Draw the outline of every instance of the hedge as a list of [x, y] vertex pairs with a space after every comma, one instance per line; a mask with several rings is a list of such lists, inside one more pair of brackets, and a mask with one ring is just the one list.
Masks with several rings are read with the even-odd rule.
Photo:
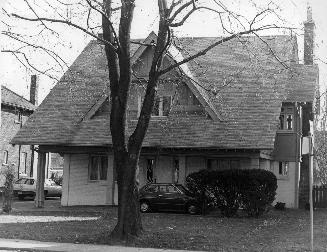
[[276, 177], [272, 172], [260, 169], [250, 169], [248, 170], [234, 169], [232, 170], [224, 170], [216, 171], [202, 170], [188, 175], [186, 179], [186, 185], [188, 189], [203, 200], [204, 191], [209, 191], [215, 196], [218, 207], [223, 215], [227, 217], [233, 217], [241, 206], [248, 215], [257, 217], [263, 214], [273, 202], [275, 198], [277, 186], [277, 181]]

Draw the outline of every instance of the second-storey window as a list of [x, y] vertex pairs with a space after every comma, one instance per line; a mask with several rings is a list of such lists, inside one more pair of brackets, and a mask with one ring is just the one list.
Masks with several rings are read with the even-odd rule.
[[2, 163], [4, 164], [8, 164], [8, 151], [4, 150], [6, 151], [3, 151], [3, 159]]
[[92, 155], [91, 157], [90, 155], [89, 174], [89, 179], [90, 181], [94, 181], [107, 180], [108, 160], [108, 156], [104, 155]]
[[152, 116], [168, 116], [169, 113], [171, 108], [171, 96], [158, 96], [155, 98], [154, 105], [152, 112]]
[[293, 124], [294, 118], [293, 120], [294, 114], [294, 108], [292, 107], [282, 107], [279, 119], [279, 129], [282, 130], [293, 130], [294, 125]]

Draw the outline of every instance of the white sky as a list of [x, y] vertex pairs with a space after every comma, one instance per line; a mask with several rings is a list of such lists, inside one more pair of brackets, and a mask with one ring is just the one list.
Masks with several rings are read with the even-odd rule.
[[[274, 0], [273, 2], [281, 8], [281, 15], [291, 27], [303, 28], [303, 23], [306, 19], [306, 13], [307, 1], [312, 6], [313, 16], [316, 26], [315, 54], [317, 58], [327, 62], [327, 20], [326, 16], [327, 6], [327, 0]], [[0, 62], [0, 72], [1, 84], [6, 86], [28, 99], [29, 97], [29, 87], [30, 75], [36, 73], [27, 69], [18, 62], [16, 58], [7, 53], [1, 53]], [[65, 26], [52, 26], [59, 32], [61, 37], [65, 37], [65, 46], [60, 46], [56, 40], [49, 37], [42, 44], [56, 51], [65, 59], [68, 64], [71, 64], [91, 38], [81, 32], [74, 29], [70, 29]], [[132, 38], [145, 38], [151, 30], [157, 31], [158, 15], [156, 1], [152, 0], [136, 0], [136, 6], [132, 31]], [[186, 24], [181, 28], [175, 31], [175, 35], [180, 36], [192, 36], [196, 37], [201, 36], [218, 36], [222, 34], [218, 19], [215, 15], [202, 12], [192, 17], [192, 21]], [[255, 13], [253, 6], [264, 6], [266, 2], [271, 2], [264, 0], [234, 0], [230, 6], [235, 12], [239, 12], [251, 19]], [[56, 82], [45, 76], [40, 76], [40, 82], [39, 101], [44, 98]], [[26, 16], [31, 14], [26, 5], [23, 1], [18, 3], [19, 0], [0, 0], [1, 7], [10, 8], [10, 4], [14, 2], [16, 6], [19, 6], [17, 11]], [[15, 21], [13, 25], [20, 25], [19, 31], [35, 33], [40, 27], [37, 27], [35, 23], [24, 22], [24, 24]], [[327, 82], [327, 65], [317, 59], [315, 63], [319, 64], [320, 72], [320, 85], [325, 86]], [[16, 46], [9, 40], [3, 36], [0, 43], [0, 50], [12, 49]], [[31, 58], [35, 64], [44, 68], [50, 63], [45, 65], [42, 63], [48, 61], [41, 55], [33, 55]], [[299, 55], [301, 60], [303, 56], [303, 31], [298, 30]], [[51, 13], [44, 11], [39, 16], [48, 17]], [[273, 35], [277, 32], [270, 31], [269, 34]], [[62, 75], [64, 71], [61, 71], [58, 76]], [[272, 19], [268, 19], [267, 22], [272, 22]], [[4, 28], [0, 25], [1, 30]]]

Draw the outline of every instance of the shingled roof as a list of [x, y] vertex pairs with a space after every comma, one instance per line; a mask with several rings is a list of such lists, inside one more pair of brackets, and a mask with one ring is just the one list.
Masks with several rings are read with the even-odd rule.
[[[172, 114], [165, 120], [151, 120], [143, 146], [180, 147], [241, 149], [273, 149], [281, 103], [287, 101], [293, 101], [306, 102], [314, 100], [314, 92], [317, 81], [317, 66], [305, 66], [298, 64], [296, 38], [288, 36], [269, 36], [260, 38], [249, 36], [224, 43], [187, 65], [187, 69], [193, 74], [185, 76], [201, 89], [201, 95], [213, 105], [221, 120], [217, 120], [199, 115], [191, 115], [179, 116]], [[58, 84], [54, 87], [35, 113], [30, 118], [12, 141], [14, 143], [25, 144], [87, 146], [111, 146], [111, 139], [109, 127], [109, 116], [95, 117], [89, 120], [82, 120], [85, 116], [99, 100], [103, 99], [108, 80], [108, 71], [103, 47], [98, 41], [91, 41], [75, 61]], [[184, 57], [191, 55], [219, 38], [183, 38], [178, 40], [175, 46], [179, 49]], [[128, 123], [128, 131], [132, 132], [137, 120], [130, 119]], [[138, 51], [134, 44], [132, 51]]]
[[35, 110], [35, 106], [29, 101], [14, 92], [6, 87], [1, 85], [1, 104], [9, 106], [16, 108], [18, 108], [29, 111], [33, 111]]

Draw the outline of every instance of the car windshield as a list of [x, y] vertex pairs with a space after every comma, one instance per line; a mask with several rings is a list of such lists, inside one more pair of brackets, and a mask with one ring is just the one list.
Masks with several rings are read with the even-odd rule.
[[52, 186], [56, 186], [56, 184], [53, 180], [49, 179], [46, 179], [45, 181], [45, 185]]
[[16, 184], [25, 184], [26, 183], [26, 179], [24, 178], [20, 178], [22, 179], [18, 179], [15, 183]]
[[186, 189], [183, 185], [176, 185], [177, 188], [183, 193], [187, 195], [191, 195], [191, 192]]

